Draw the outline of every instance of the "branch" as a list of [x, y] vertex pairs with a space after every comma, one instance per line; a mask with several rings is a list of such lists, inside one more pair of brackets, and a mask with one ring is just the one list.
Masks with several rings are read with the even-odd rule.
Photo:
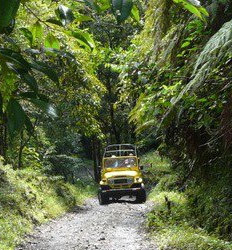
[[49, 28], [54, 29], [54, 28], [50, 26], [38, 16], [33, 12], [35, 11], [33, 11], [25, 4], [24, 3], [25, 8], [39, 21], [43, 23]]

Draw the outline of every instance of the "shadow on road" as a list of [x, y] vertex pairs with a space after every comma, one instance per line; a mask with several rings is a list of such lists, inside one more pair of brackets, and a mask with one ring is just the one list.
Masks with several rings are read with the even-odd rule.
[[108, 204], [117, 203], [123, 203], [136, 204], [140, 204], [140, 202], [139, 202], [135, 199], [133, 197], [133, 199], [129, 197], [124, 197], [120, 199], [110, 199], [108, 203]]

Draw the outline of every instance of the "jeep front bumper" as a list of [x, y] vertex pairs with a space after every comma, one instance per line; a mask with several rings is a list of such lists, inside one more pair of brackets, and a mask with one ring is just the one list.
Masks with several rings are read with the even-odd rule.
[[116, 196], [120, 195], [121, 196], [130, 195], [134, 195], [138, 194], [141, 190], [144, 190], [144, 184], [142, 183], [143, 184], [139, 184], [141, 185], [137, 187], [125, 188], [111, 188], [108, 186], [101, 186], [101, 188], [100, 188], [102, 193], [108, 194], [110, 196]]

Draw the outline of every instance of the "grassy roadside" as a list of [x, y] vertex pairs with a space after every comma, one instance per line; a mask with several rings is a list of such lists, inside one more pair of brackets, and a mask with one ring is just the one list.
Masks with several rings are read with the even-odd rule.
[[96, 188], [92, 182], [85, 183], [81, 181], [74, 185], [64, 182], [62, 178], [45, 176], [39, 171], [28, 169], [17, 171], [18, 170], [13, 170], [11, 166], [3, 166], [0, 160], [0, 250], [7, 250], [14, 249], [24, 235], [32, 230], [34, 226], [45, 222], [61, 215], [76, 205], [80, 205], [87, 198], [95, 194], [96, 192]]
[[170, 249], [181, 250], [223, 250], [232, 249], [232, 243], [219, 239], [216, 235], [208, 233], [204, 228], [200, 228], [191, 214], [188, 204], [188, 195], [184, 192], [179, 192], [176, 187], [177, 176], [173, 173], [169, 167], [168, 161], [161, 159], [158, 154], [154, 152], [150, 152], [143, 157], [142, 160], [143, 165], [149, 165], [146, 171], [145, 175], [150, 184], [153, 182], [157, 184], [152, 190], [149, 195], [149, 199], [154, 202], [154, 207], [147, 217], [147, 225], [149, 230], [157, 245], [158, 249], [163, 250]]

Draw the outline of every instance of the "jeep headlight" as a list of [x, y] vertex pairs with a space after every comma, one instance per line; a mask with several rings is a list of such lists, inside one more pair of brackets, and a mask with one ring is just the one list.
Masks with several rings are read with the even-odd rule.
[[143, 181], [144, 180], [140, 177], [136, 177], [135, 179], [137, 183], [142, 183]]
[[100, 182], [100, 185], [102, 185], [106, 184], [106, 179], [102, 179]]

